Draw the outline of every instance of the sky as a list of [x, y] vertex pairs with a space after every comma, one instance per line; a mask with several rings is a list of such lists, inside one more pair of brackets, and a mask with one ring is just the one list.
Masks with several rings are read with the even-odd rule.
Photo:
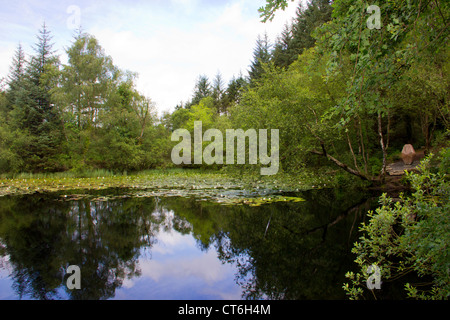
[[80, 26], [86, 32], [98, 39], [106, 54], [112, 57], [115, 65], [121, 69], [138, 73], [136, 84], [137, 90], [153, 100], [160, 114], [165, 111], [172, 111], [178, 103], [188, 101], [192, 96], [196, 81], [200, 75], [205, 75], [212, 80], [220, 72], [226, 85], [234, 77], [241, 73], [246, 76], [252, 59], [257, 37], [266, 33], [272, 42], [280, 35], [286, 23], [290, 23], [301, 0], [294, 0], [285, 11], [279, 11], [272, 22], [262, 23], [257, 9], [265, 5], [266, 0], [97, 0], [93, 1], [81, 0], [0, 0], [0, 79], [7, 77], [14, 53], [20, 42], [28, 55], [33, 54], [33, 46], [36, 42], [36, 36], [44, 21], [53, 36], [53, 42], [63, 64], [67, 62], [65, 51], [71, 45], [75, 31]]

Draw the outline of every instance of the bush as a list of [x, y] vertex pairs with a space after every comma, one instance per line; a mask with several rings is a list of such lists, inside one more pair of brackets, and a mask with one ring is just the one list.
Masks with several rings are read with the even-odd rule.
[[[370, 220], [368, 224], [363, 223], [360, 229], [363, 234], [359, 242], [355, 243], [352, 253], [357, 255], [355, 262], [359, 265], [360, 273], [348, 272], [346, 276], [352, 283], [345, 283], [343, 287], [351, 299], [361, 299], [368, 291], [366, 286], [369, 276], [366, 272], [371, 265], [379, 266], [383, 283], [394, 281], [403, 281], [406, 297], [420, 299], [447, 299], [450, 295], [450, 250], [447, 243], [450, 238], [450, 201], [450, 186], [448, 175], [449, 150], [445, 149], [440, 156], [441, 164], [439, 172], [433, 173], [430, 169], [430, 165], [433, 155], [431, 155], [420, 164], [418, 174], [411, 173], [407, 175], [412, 187], [413, 193], [408, 197], [400, 196], [400, 200], [396, 202], [385, 194], [380, 199], [381, 206], [375, 212], [369, 212], [368, 216]], [[411, 283], [406, 280], [406, 275], [413, 275], [415, 279], [431, 279], [430, 283], [423, 287], [416, 283]], [[369, 295], [377, 295], [376, 290]]]

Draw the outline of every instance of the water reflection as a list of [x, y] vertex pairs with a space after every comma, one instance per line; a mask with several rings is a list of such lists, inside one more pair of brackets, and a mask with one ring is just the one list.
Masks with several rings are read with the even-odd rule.
[[[228, 206], [182, 198], [161, 198], [117, 197], [112, 200], [73, 199], [68, 202], [57, 195], [37, 195], [0, 198], [0, 299], [266, 299], [340, 299], [346, 297], [341, 288], [345, 272], [353, 268], [350, 248], [357, 234], [357, 227], [372, 203], [350, 197], [327, 190], [302, 193], [307, 201], [299, 203], [277, 203], [254, 207], [242, 205]], [[70, 264], [81, 267], [81, 290], [67, 290], [64, 272]]]

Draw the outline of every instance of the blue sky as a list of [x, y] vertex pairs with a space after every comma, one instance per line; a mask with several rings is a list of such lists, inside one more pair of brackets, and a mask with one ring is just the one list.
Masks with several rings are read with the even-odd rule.
[[265, 4], [265, 0], [134, 0], [130, 1], [108, 0], [93, 1], [81, 0], [52, 1], [48, 0], [0, 0], [0, 78], [7, 76], [12, 57], [19, 42], [23, 44], [26, 54], [33, 54], [32, 46], [36, 41], [36, 35], [44, 20], [54, 37], [55, 46], [63, 64], [66, 60], [64, 49], [69, 47], [73, 38], [74, 30], [70, 27], [79, 21], [83, 29], [97, 38], [107, 54], [111, 56], [118, 67], [138, 73], [137, 87], [140, 92], [150, 97], [156, 104], [159, 111], [171, 111], [178, 102], [190, 99], [197, 77], [202, 74], [212, 78], [220, 71], [226, 83], [241, 72], [245, 75], [250, 64], [257, 36], [266, 32], [272, 41], [280, 34], [285, 23], [291, 21], [300, 0], [295, 0], [286, 11], [280, 11], [273, 22], [264, 24], [260, 21], [258, 8]]

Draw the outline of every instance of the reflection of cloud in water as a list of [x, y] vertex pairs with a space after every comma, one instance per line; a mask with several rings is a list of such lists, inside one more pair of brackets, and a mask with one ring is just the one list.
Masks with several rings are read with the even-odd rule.
[[178, 232], [171, 230], [172, 231], [158, 233], [156, 237], [157, 241], [155, 245], [150, 249], [154, 254], [158, 253], [164, 255], [168, 254], [172, 254], [176, 251], [180, 252], [184, 249], [188, 250], [195, 246], [195, 240], [192, 236], [188, 235], [183, 235]]
[[147, 260], [140, 263], [142, 274], [142, 276], [148, 277], [157, 282], [163, 280], [167, 277], [172, 277], [182, 279], [192, 277], [194, 277], [205, 282], [209, 285], [217, 281], [223, 280], [227, 275], [227, 268], [218, 260], [215, 252], [211, 251], [200, 256], [191, 258], [185, 257], [172, 257], [164, 261]]
[[0, 256], [0, 279], [3, 270], [8, 272], [9, 273], [13, 270], [12, 266], [10, 262], [10, 256], [8, 255], [4, 255], [6, 256]]
[[[210, 297], [214, 299], [235, 300], [241, 298], [241, 288], [234, 282], [236, 268], [229, 264], [222, 264], [216, 251], [211, 249], [206, 252], [199, 249], [192, 235], [183, 235], [173, 229], [165, 232], [161, 230], [156, 237], [159, 241], [150, 249], [151, 255], [143, 254], [139, 262], [139, 268], [142, 274], [140, 278], [126, 279], [123, 283], [123, 288], [128, 289], [138, 287], [145, 282], [148, 290], [159, 296], [154, 298], [164, 298], [164, 295], [171, 296], [176, 293], [182, 294], [183, 298], [192, 299]], [[117, 298], [123, 296], [118, 292]]]

